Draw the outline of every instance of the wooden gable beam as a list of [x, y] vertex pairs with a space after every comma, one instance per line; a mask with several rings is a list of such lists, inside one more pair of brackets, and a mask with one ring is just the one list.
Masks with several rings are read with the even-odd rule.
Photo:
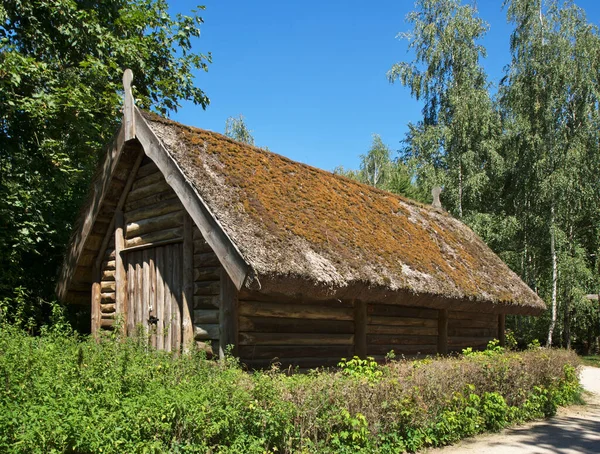
[[60, 300], [65, 300], [76, 269], [84, 249], [85, 245], [94, 225], [99, 212], [108, 192], [113, 175], [123, 153], [125, 142], [125, 137], [124, 128], [121, 126], [106, 155], [100, 171], [100, 176], [96, 179], [92, 190], [91, 201], [85, 212], [82, 216], [83, 222], [70, 244], [57, 286], [56, 291]]
[[250, 269], [239, 250], [223, 229], [204, 201], [193, 186], [186, 178], [182, 170], [166, 149], [160, 140], [154, 133], [138, 109], [134, 107], [135, 113], [135, 129], [136, 137], [142, 145], [147, 156], [152, 159], [164, 176], [166, 181], [176, 194], [209, 245], [213, 250], [237, 289], [240, 290], [244, 284]]

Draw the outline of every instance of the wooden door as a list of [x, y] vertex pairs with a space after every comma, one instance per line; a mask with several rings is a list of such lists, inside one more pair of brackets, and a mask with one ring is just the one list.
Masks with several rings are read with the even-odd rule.
[[182, 343], [183, 258], [181, 242], [162, 246], [127, 252], [127, 302], [128, 306], [127, 317], [127, 323], [128, 333], [135, 333], [141, 331], [148, 335], [150, 344], [155, 348], [170, 351], [180, 351]]

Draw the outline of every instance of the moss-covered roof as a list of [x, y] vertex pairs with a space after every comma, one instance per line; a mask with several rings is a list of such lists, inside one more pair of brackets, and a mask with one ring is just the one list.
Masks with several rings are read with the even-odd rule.
[[533, 291], [495, 255], [471, 229], [445, 212], [301, 163], [261, 149], [236, 142], [220, 134], [182, 125], [144, 112], [149, 126], [166, 148], [255, 272], [255, 285], [260, 285], [260, 281], [284, 277], [334, 291], [360, 283], [366, 287], [459, 299], [530, 308], [536, 313], [546, 307]]

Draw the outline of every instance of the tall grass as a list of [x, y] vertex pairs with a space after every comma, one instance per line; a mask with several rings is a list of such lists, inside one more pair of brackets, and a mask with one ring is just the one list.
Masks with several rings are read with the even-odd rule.
[[487, 353], [455, 358], [392, 362], [384, 366], [348, 361], [341, 370], [288, 375], [275, 370], [248, 374], [233, 358], [221, 362], [207, 361], [199, 351], [177, 357], [166, 353], [148, 350], [144, 342], [136, 339], [108, 339], [98, 342], [71, 334], [49, 333], [33, 338], [9, 325], [0, 328], [0, 451], [17, 453], [78, 452], [82, 453], [185, 452], [253, 453], [276, 452], [401, 452], [450, 443], [462, 437], [488, 430], [497, 430], [510, 423], [552, 415], [558, 405], [565, 405], [577, 398], [579, 388], [576, 375], [577, 359], [573, 353], [555, 350], [538, 350], [519, 353]]

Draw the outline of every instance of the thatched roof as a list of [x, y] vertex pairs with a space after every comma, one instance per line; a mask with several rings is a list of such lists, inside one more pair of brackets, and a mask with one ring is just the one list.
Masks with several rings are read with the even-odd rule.
[[236, 142], [220, 134], [182, 125], [148, 113], [142, 113], [150, 129], [156, 136], [238, 250], [251, 271], [245, 281], [245, 287], [264, 292], [399, 302], [408, 297], [418, 296], [423, 305], [452, 308], [452, 300], [471, 307], [517, 313], [541, 313], [546, 305], [471, 229], [445, 212], [291, 160], [265, 150]]

